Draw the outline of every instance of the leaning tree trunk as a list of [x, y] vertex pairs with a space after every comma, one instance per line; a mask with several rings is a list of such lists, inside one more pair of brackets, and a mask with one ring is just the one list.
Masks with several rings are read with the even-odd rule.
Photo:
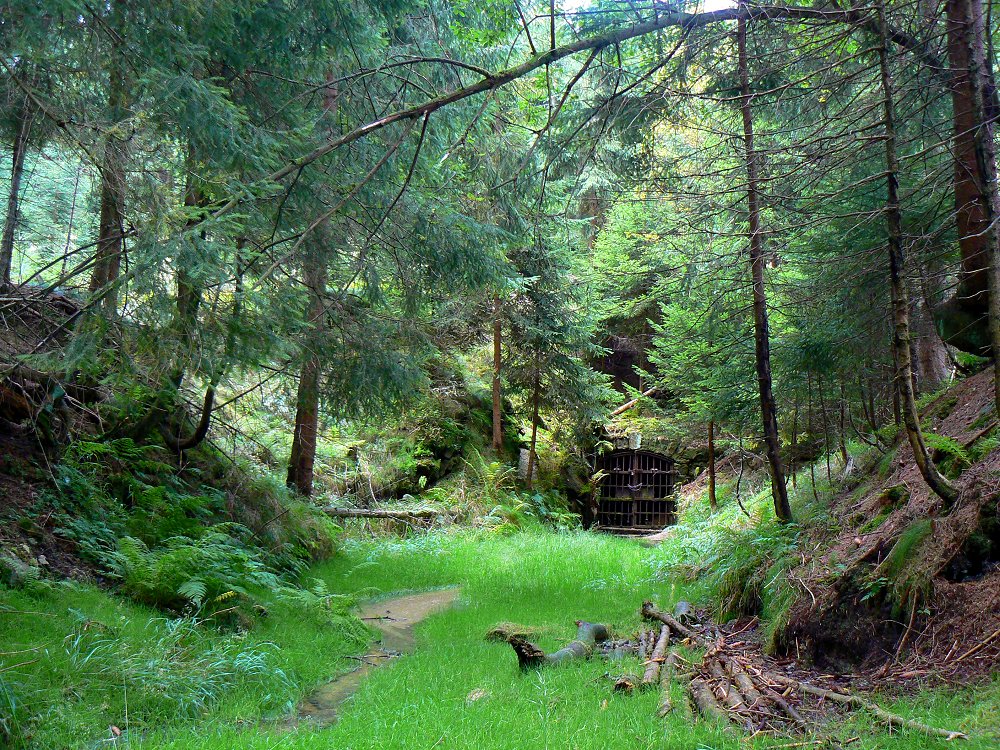
[[14, 242], [19, 210], [19, 195], [32, 120], [34, 113], [27, 98], [19, 120], [18, 132], [13, 145], [11, 177], [7, 209], [0, 249], [0, 288], [10, 287]]
[[740, 107], [742, 116], [746, 157], [749, 225], [749, 246], [753, 291], [753, 312], [756, 362], [764, 437], [771, 481], [775, 514], [781, 522], [790, 522], [792, 518], [781, 460], [776, 408], [773, 392], [769, 345], [769, 327], [764, 272], [765, 261], [760, 224], [759, 193], [759, 179], [751, 107], [752, 98], [748, 70], [746, 21], [741, 18], [738, 22], [738, 60], [741, 95]]
[[502, 349], [502, 333], [501, 304], [499, 295], [494, 295], [493, 345], [493, 368], [492, 391], [492, 448], [498, 453], [503, 449], [503, 442], [501, 383]]
[[[287, 475], [287, 485], [307, 497], [312, 495], [315, 457], [318, 435], [320, 380], [321, 376], [321, 362], [317, 356], [307, 352], [303, 362], [298, 385], [296, 412], [292, 446]], [[310, 293], [309, 320], [314, 332], [322, 327], [325, 313], [326, 270], [321, 261], [309, 260], [306, 267], [305, 280]]]
[[896, 135], [894, 119], [893, 84], [889, 62], [887, 26], [883, 1], [878, 6], [880, 34], [879, 61], [883, 98], [887, 188], [886, 217], [890, 280], [890, 294], [894, 323], [892, 344], [897, 367], [896, 380], [903, 420], [918, 469], [929, 487], [949, 506], [957, 496], [954, 487], [939, 472], [930, 457], [921, 427], [915, 397], [910, 341], [909, 318], [909, 304], [905, 275], [905, 260], [902, 232], [902, 218], [898, 192], [899, 165], [896, 150]]

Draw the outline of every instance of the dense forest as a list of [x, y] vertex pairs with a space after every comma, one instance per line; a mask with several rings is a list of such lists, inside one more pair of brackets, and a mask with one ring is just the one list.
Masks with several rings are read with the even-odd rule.
[[951, 739], [984, 750], [1000, 743], [1000, 192], [997, 165], [999, 19], [990, 0], [788, 0], [636, 0], [160, 0], [0, 0], [0, 193], [5, 199], [0, 266], [0, 748], [529, 747], [934, 747]]

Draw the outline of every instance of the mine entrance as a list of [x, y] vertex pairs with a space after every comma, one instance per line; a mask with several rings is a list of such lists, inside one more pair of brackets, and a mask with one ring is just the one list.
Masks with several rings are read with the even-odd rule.
[[653, 529], [661, 529], [676, 522], [676, 504], [672, 496], [675, 478], [675, 466], [672, 458], [652, 452], [637, 450], [621, 450], [607, 454], [600, 459], [599, 466], [605, 474], [599, 488], [597, 526], [606, 531], [625, 534], [644, 532]]

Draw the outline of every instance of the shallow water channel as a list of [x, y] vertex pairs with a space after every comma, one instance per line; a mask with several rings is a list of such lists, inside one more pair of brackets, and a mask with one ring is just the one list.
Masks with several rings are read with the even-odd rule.
[[380, 633], [380, 638], [360, 660], [359, 668], [337, 677], [313, 691], [300, 705], [296, 721], [307, 721], [319, 726], [328, 726], [338, 719], [340, 705], [357, 690], [371, 671], [393, 659], [414, 649], [416, 645], [414, 629], [417, 624], [429, 616], [450, 606], [461, 593], [461, 588], [453, 587], [371, 602], [360, 606], [357, 613], [361, 619], [375, 627]]

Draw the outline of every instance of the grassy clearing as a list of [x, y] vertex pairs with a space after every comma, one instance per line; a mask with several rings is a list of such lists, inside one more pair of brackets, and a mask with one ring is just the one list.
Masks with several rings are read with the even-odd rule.
[[[25, 704], [20, 716], [35, 715], [31, 748], [98, 747], [110, 724], [123, 725], [127, 687], [131, 746], [149, 750], [198, 750], [294, 748], [605, 748], [611, 746], [723, 749], [748, 746], [743, 733], [697, 721], [681, 710], [665, 721], [655, 718], [658, 695], [615, 696], [603, 676], [609, 665], [597, 660], [521, 675], [509, 647], [482, 639], [488, 627], [503, 620], [541, 627], [541, 643], [548, 649], [573, 636], [575, 617], [612, 623], [620, 633], [635, 630], [640, 601], [648, 596], [667, 604], [679, 598], [704, 601], [708, 593], [703, 582], [683, 584], [673, 573], [689, 539], [698, 540], [697, 528], [680, 528], [667, 546], [652, 551], [632, 541], [580, 533], [432, 534], [394, 542], [349, 542], [341, 556], [310, 571], [333, 592], [393, 593], [461, 583], [464, 592], [457, 607], [428, 619], [418, 630], [418, 651], [376, 671], [346, 704], [339, 724], [320, 730], [304, 725], [294, 729], [266, 718], [284, 714], [301, 691], [353, 663], [344, 656], [362, 649], [341, 620], [324, 622], [312, 609], [290, 601], [271, 603], [268, 614], [251, 634], [195, 638], [163, 651], [168, 625], [144, 608], [122, 603], [95, 589], [59, 586], [34, 593], [3, 593], [2, 602], [7, 610], [44, 611], [46, 616], [1, 614], [4, 644], [48, 645], [36, 663], [2, 674]], [[895, 711], [934, 723], [974, 730], [979, 736], [962, 746], [977, 750], [996, 747], [1000, 682], [970, 691], [938, 691], [893, 705]], [[940, 742], [909, 733], [890, 734], [861, 715], [834, 732], [843, 739], [860, 736], [852, 748], [938, 748]], [[69, 607], [108, 627], [114, 644], [80, 667], [72, 662], [64, 636], [78, 630]], [[186, 712], [159, 696], [186, 685], [214, 686], [214, 693]], [[202, 669], [213, 654], [228, 677], [212, 684]], [[787, 738], [756, 738], [749, 746], [764, 748], [788, 743]], [[235, 664], [256, 662], [266, 667], [239, 674]], [[613, 673], [638, 670], [635, 662], [610, 667]], [[678, 689], [676, 704], [685, 704]]]

